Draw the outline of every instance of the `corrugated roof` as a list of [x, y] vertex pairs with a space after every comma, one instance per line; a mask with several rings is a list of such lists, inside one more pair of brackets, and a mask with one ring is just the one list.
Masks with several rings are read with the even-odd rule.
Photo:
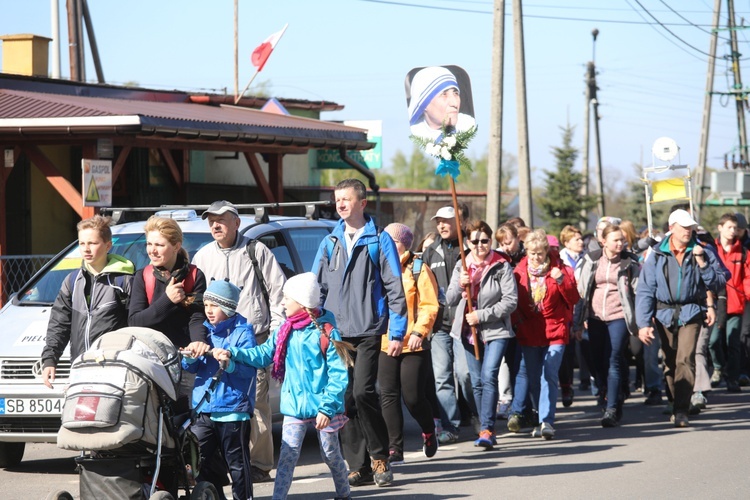
[[[44, 119], [132, 116], [140, 116], [142, 131], [151, 133], [169, 131], [179, 135], [194, 137], [202, 135], [222, 137], [233, 140], [257, 140], [257, 135], [263, 135], [265, 143], [278, 141], [286, 144], [309, 141], [327, 142], [326, 147], [334, 147], [337, 141], [349, 149], [368, 149], [366, 132], [343, 124], [293, 116], [287, 116], [227, 105], [217, 106], [184, 102], [160, 102], [112, 98], [79, 96], [4, 89], [0, 89], [0, 135], [5, 120], [13, 120], [12, 129], [26, 128], [30, 129], [37, 125], [49, 129], [50, 123], [44, 123]], [[56, 119], [53, 126], [70, 133], [70, 126], [64, 126]]]

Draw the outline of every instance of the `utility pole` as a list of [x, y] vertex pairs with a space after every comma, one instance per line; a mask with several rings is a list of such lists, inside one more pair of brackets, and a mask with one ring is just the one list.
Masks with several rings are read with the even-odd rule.
[[239, 59], [238, 54], [238, 0], [234, 0], [234, 96], [237, 101], [239, 89], [238, 62]]
[[[585, 92], [585, 115], [583, 135], [582, 170], [583, 183], [581, 187], [581, 192], [582, 200], [589, 196], [589, 137], [590, 117], [591, 113], [590, 106], [591, 98], [590, 93], [591, 81], [593, 80], [594, 72], [593, 64], [589, 63], [587, 67], [585, 82], [586, 83]], [[587, 210], [583, 209], [581, 215], [582, 220], [579, 225], [582, 232], [585, 232], [587, 228], [588, 214]]]
[[[594, 129], [596, 162], [595, 172], [597, 180], [598, 197], [597, 202], [597, 209], [601, 218], [605, 215], [605, 209], [603, 185], [599, 125], [598, 105], [597, 92], [598, 88], [596, 82], [595, 55], [596, 42], [599, 32], [596, 28], [592, 30], [593, 44], [592, 59], [587, 66], [587, 85], [589, 102], [593, 108]], [[585, 172], [588, 177], [588, 164]], [[588, 148], [588, 139], [586, 147]]]
[[519, 175], [519, 215], [529, 226], [533, 227], [532, 198], [528, 133], [528, 124], [526, 99], [525, 63], [523, 36], [523, 24], [521, 0], [513, 0], [514, 47], [515, 51], [517, 121], [519, 146], [518, 151]]
[[728, 17], [727, 26], [729, 31], [731, 44], [731, 51], [732, 71], [734, 79], [733, 91], [736, 105], [740, 153], [740, 164], [743, 169], [747, 168], [748, 164], [747, 138], [744, 111], [745, 94], [742, 87], [739, 62], [740, 56], [737, 39], [736, 28], [734, 22], [735, 11], [734, 10], [733, 0], [727, 0], [728, 8]]
[[[105, 83], [102, 67], [92, 21], [88, 7], [87, 0], [81, 0], [82, 11], [83, 19], [85, 22], [87, 32], [93, 60], [97, 77], [98, 83]], [[81, 46], [83, 49], [82, 35], [81, 33]], [[85, 57], [82, 55], [82, 61], [85, 61]]]
[[77, 8], [78, 4], [77, 0], [67, 0], [66, 4], [67, 10], [68, 28], [69, 48], [70, 70], [70, 79], [73, 81], [81, 81], [79, 52], [78, 47], [79, 42], [78, 29], [78, 23], [75, 19], [80, 18], [80, 13]]
[[501, 213], [502, 177], [502, 163], [503, 83], [504, 49], [504, 30], [505, 0], [494, 0], [493, 15], [493, 31], [490, 124], [490, 138], [488, 155], [487, 178], [487, 196], [486, 221], [493, 230], [499, 226]]
[[722, 0], [715, 0], [713, 14], [712, 29], [710, 43], [706, 84], [699, 151], [697, 177], [696, 181], [694, 210], [699, 221], [701, 207], [704, 200], [704, 191], [708, 188], [704, 187], [707, 164], [707, 153], [712, 103], [712, 99], [715, 71], [715, 67], [720, 14]]

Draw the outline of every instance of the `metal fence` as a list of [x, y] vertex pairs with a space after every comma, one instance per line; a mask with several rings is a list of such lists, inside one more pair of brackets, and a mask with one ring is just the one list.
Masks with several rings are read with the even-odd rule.
[[4, 304], [10, 295], [20, 290], [25, 283], [50, 260], [55, 256], [53, 255], [33, 255], [11, 256], [0, 255], [0, 306]]

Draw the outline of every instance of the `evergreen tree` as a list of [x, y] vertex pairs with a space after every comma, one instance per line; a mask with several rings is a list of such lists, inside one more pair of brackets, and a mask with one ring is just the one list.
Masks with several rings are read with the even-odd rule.
[[574, 170], [574, 164], [578, 156], [579, 151], [572, 146], [573, 128], [568, 124], [566, 127], [561, 127], [562, 135], [562, 145], [552, 148], [556, 163], [556, 169], [552, 171], [545, 170], [546, 179], [545, 181], [546, 193], [536, 201], [541, 210], [541, 216], [547, 223], [548, 234], [557, 235], [565, 225], [577, 225], [582, 221], [586, 221], [585, 217], [581, 217], [581, 210], [589, 211], [595, 204], [594, 196], [581, 197], [581, 191], [584, 181], [583, 175]]

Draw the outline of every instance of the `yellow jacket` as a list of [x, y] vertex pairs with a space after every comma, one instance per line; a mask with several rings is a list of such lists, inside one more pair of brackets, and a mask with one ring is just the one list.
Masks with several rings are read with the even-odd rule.
[[[402, 280], [405, 293], [408, 315], [406, 334], [403, 341], [403, 353], [413, 352], [407, 347], [412, 332], [417, 332], [423, 335], [423, 343], [419, 351], [429, 348], [429, 338], [432, 331], [433, 325], [436, 320], [439, 308], [438, 296], [437, 292], [438, 288], [436, 279], [429, 266], [423, 263], [418, 278], [418, 283], [415, 283], [414, 276], [412, 271], [415, 255], [408, 250], [400, 256], [402, 271]], [[381, 351], [387, 352], [389, 342], [388, 335], [382, 335]]]

